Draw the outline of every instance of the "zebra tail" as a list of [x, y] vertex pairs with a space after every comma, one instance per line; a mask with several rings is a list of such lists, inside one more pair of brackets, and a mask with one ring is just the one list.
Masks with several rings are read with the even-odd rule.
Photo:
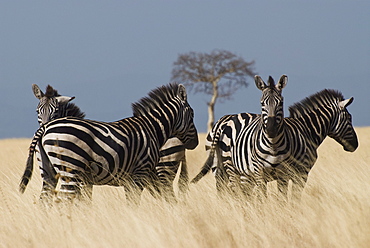
[[206, 175], [211, 169], [213, 164], [215, 152], [215, 149], [212, 148], [210, 153], [205, 163], [201, 169], [201, 170], [191, 181], [191, 183], [196, 183]]
[[178, 184], [179, 192], [181, 192], [181, 194], [185, 194], [189, 189], [189, 181], [187, 165], [186, 161], [186, 157], [184, 157], [181, 161], [181, 167]]
[[219, 128], [216, 133], [212, 140], [211, 149], [208, 157], [200, 172], [191, 180], [191, 183], [196, 183], [208, 173], [211, 169], [212, 168], [214, 159], [215, 153], [218, 148], [218, 144], [221, 134], [223, 130], [222, 128]]
[[29, 148], [29, 153], [26, 164], [26, 167], [20, 183], [19, 188], [20, 193], [24, 193], [29, 182], [32, 176], [33, 170], [33, 165], [35, 148], [40, 139], [44, 133], [45, 129], [45, 127], [43, 125], [36, 131]]
[[33, 170], [33, 154], [29, 154], [26, 164], [26, 168], [23, 175], [20, 183], [19, 188], [20, 193], [24, 193], [27, 186], [32, 176]]

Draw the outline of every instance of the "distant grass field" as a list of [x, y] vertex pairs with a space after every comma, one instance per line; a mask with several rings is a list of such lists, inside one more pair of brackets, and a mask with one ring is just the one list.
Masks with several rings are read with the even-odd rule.
[[[213, 175], [208, 175], [196, 185], [191, 185], [187, 200], [182, 203], [171, 205], [155, 199], [145, 191], [142, 197], [141, 204], [135, 209], [126, 206], [123, 188], [107, 187], [94, 187], [92, 205], [56, 205], [49, 209], [42, 208], [38, 202], [41, 185], [39, 170], [36, 165], [33, 177], [24, 195], [18, 194], [18, 185], [25, 166], [30, 139], [16, 139], [0, 140], [0, 157], [1, 161], [0, 182], [0, 247], [370, 247], [370, 127], [356, 128], [360, 145], [355, 153], [347, 153], [333, 140], [328, 137], [319, 149], [319, 158], [310, 174], [301, 202], [295, 206], [282, 204], [273, 197], [269, 197], [263, 205], [242, 204], [231, 199], [222, 200], [217, 197]], [[205, 161], [204, 141], [205, 135], [201, 134], [198, 148], [187, 153], [190, 178], [194, 176]], [[276, 192], [276, 183], [272, 182], [269, 186], [269, 192]]]

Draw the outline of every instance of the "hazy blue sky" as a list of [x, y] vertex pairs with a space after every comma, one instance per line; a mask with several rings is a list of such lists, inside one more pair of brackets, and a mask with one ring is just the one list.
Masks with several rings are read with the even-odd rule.
[[[38, 102], [31, 91], [31, 84], [37, 84], [44, 90], [48, 83], [53, 86], [62, 94], [77, 97], [74, 101], [86, 114], [86, 118], [105, 121], [113, 121], [132, 115], [131, 105], [156, 87], [169, 82], [173, 63], [179, 54], [192, 51], [201, 52], [210, 52], [215, 49], [224, 49], [236, 53], [248, 61], [255, 60], [255, 71], [266, 80], [270, 74], [277, 80], [283, 74], [288, 74], [289, 82], [284, 90], [286, 115], [288, 106], [324, 88], [339, 89], [346, 98], [353, 96], [356, 101], [349, 107], [355, 126], [370, 126], [369, 96], [370, 62], [370, 1], [298, 1], [220, 1], [216, 0], [204, 1], [95, 1], [47, 0], [43, 1], [0, 1], [0, 113], [0, 138], [31, 137], [38, 126], [35, 109]], [[224, 114], [246, 112], [260, 113], [259, 99], [261, 95], [251, 77], [249, 87], [240, 90], [233, 99], [216, 105], [216, 120]], [[207, 108], [206, 103], [210, 97], [206, 95], [190, 93], [189, 100], [195, 111], [196, 124], [200, 132], [206, 132]]]

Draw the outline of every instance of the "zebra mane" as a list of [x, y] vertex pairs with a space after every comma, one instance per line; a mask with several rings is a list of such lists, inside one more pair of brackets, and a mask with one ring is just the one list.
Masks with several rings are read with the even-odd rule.
[[[83, 118], [85, 117], [85, 113], [81, 111], [81, 109], [73, 103], [67, 102], [69, 103], [64, 104], [65, 113], [65, 116], [59, 116], [62, 117], [70, 116], [73, 117]], [[45, 97], [49, 98], [61, 96], [52, 86], [48, 85], [46, 89], [45, 96]]]
[[85, 113], [81, 111], [81, 109], [73, 103], [68, 102], [66, 105], [65, 110], [66, 108], [66, 116], [76, 117], [80, 118], [84, 118], [85, 117]]
[[159, 87], [149, 92], [148, 97], [144, 97], [142, 98], [137, 102], [132, 104], [133, 115], [136, 117], [140, 116], [144, 116], [154, 107], [158, 105], [162, 105], [163, 102], [166, 102], [174, 98], [177, 94], [178, 88], [178, 84], [176, 83], [170, 83], [170, 84]]
[[300, 102], [296, 103], [289, 107], [290, 117], [295, 118], [301, 117], [302, 116], [307, 115], [308, 112], [311, 112], [317, 109], [323, 107], [330, 106], [332, 103], [344, 100], [343, 94], [340, 92], [335, 90], [329, 89], [325, 89], [304, 99]]
[[48, 85], [46, 89], [45, 96], [45, 97], [50, 98], [60, 96], [60, 94], [58, 94], [57, 90], [53, 89], [53, 87], [49, 85]]

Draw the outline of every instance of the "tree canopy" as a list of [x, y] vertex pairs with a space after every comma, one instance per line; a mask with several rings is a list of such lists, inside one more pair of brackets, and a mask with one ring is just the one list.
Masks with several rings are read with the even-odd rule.
[[223, 50], [215, 50], [210, 53], [189, 52], [189, 53], [179, 55], [177, 61], [174, 61], [171, 80], [179, 81], [183, 83], [196, 93], [201, 92], [212, 96], [210, 102], [208, 102], [208, 110], [209, 118], [207, 126], [208, 130], [213, 127], [214, 119], [214, 106], [218, 98], [219, 99], [230, 99], [231, 97], [239, 88], [248, 86], [247, 77], [252, 77], [256, 74], [253, 69], [254, 61], [247, 62], [241, 57], [229, 51]]

